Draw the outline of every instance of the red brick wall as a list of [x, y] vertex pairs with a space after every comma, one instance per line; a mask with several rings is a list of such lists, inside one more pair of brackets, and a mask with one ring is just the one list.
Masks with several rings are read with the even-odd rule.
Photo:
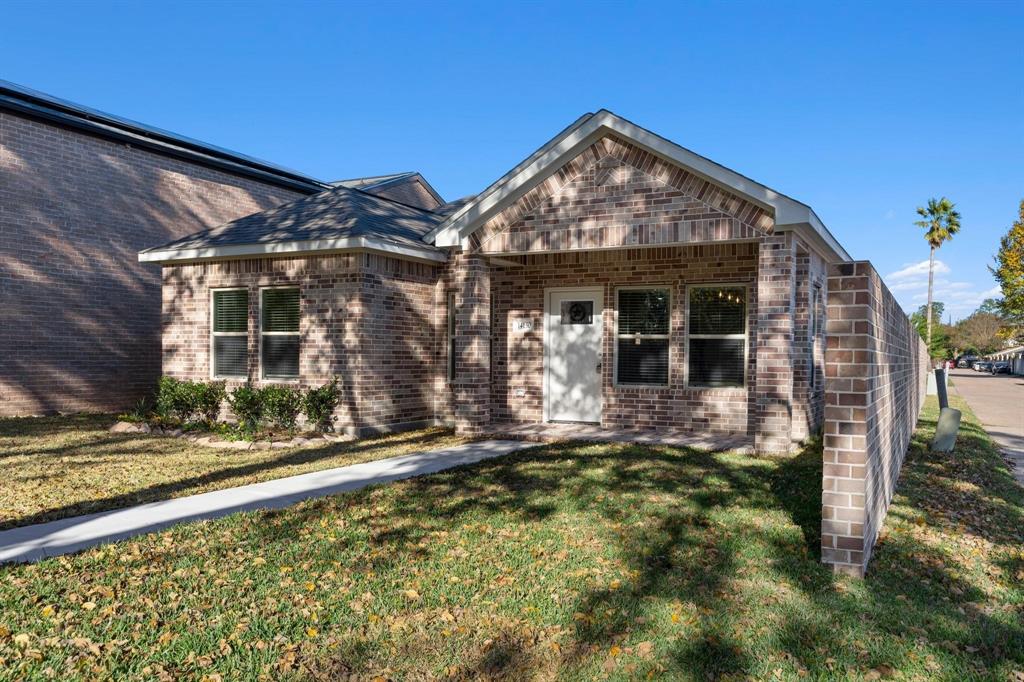
[[0, 415], [30, 414], [54, 411], [113, 410], [126, 408], [154, 386], [160, 371], [160, 267], [137, 263], [137, 251], [297, 198], [300, 194], [4, 112], [0, 115]]
[[[701, 389], [685, 387], [686, 335], [685, 305], [687, 284], [721, 282], [748, 284], [748, 319], [757, 320], [757, 244], [748, 243], [518, 256], [522, 266], [493, 267], [491, 273], [493, 308], [492, 359], [492, 416], [497, 421], [538, 422], [543, 419], [543, 335], [544, 289], [548, 287], [601, 287], [604, 291], [603, 374], [603, 423], [608, 426], [633, 427], [657, 426], [745, 434], [753, 428], [750, 416], [754, 389], [754, 354], [757, 332], [751, 321], [748, 342], [748, 385], [744, 388]], [[614, 377], [616, 286], [645, 285], [666, 287], [671, 291], [670, 367], [668, 388], [615, 386]], [[510, 326], [517, 318], [533, 319], [533, 332], [513, 333]]]
[[[335, 425], [352, 431], [433, 422], [434, 413], [432, 382], [435, 372], [434, 294], [438, 275], [436, 266], [364, 253], [297, 258], [251, 259], [164, 267], [163, 305], [164, 325], [164, 373], [181, 379], [210, 380], [210, 289], [241, 286], [249, 289], [250, 313], [249, 336], [249, 375], [255, 385], [267, 384], [259, 378], [258, 304], [260, 287], [294, 285], [300, 289], [300, 380], [290, 384], [301, 388], [323, 384], [337, 375], [344, 394]], [[229, 389], [245, 382], [230, 381]]]
[[[792, 439], [802, 440], [815, 433], [820, 429], [824, 415], [824, 369], [826, 296], [827, 292], [827, 267], [822, 258], [812, 251], [798, 251], [797, 257], [795, 325], [794, 329], [793, 416]], [[811, 306], [816, 297], [817, 303], [815, 314], [812, 315]], [[813, 320], [815, 329], [809, 329]]]
[[822, 519], [822, 560], [838, 571], [863, 576], [887, 511], [924, 397], [929, 364], [926, 346], [874, 268], [867, 261], [834, 265], [829, 270], [826, 366], [826, 387]]
[[785, 452], [791, 448], [793, 438], [792, 425], [794, 398], [793, 387], [796, 323], [795, 316], [797, 243], [792, 233], [781, 233], [764, 238], [759, 243], [757, 287], [759, 304], [756, 324], [759, 337], [756, 356], [755, 429], [756, 440], [755, 447], [760, 452]]
[[608, 135], [592, 145], [491, 220], [472, 236], [480, 251], [487, 253], [549, 252], [598, 248], [616, 248], [681, 243], [754, 239], [768, 232], [775, 223], [767, 211], [681, 168], [668, 163], [630, 143]]

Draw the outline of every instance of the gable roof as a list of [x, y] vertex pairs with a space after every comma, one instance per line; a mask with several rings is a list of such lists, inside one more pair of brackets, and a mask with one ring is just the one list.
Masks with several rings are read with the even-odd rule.
[[359, 249], [381, 251], [415, 259], [442, 262], [447, 258], [442, 251], [423, 242], [423, 238], [444, 218], [429, 211], [410, 206], [358, 190], [340, 186], [319, 193], [139, 252], [139, 260], [145, 262], [162, 262], [275, 254], [286, 255], [315, 251], [319, 252]]
[[330, 183], [334, 186], [341, 186], [357, 189], [388, 198], [397, 199], [394, 193], [398, 189], [399, 197], [403, 186], [418, 184], [436, 203], [432, 206], [419, 206], [428, 210], [435, 210], [446, 203], [441, 196], [418, 171], [407, 172], [337, 181]]
[[596, 113], [584, 115], [466, 204], [455, 211], [425, 237], [424, 241], [443, 247], [456, 246], [485, 223], [603, 136], [612, 133], [670, 162], [680, 166], [771, 211], [775, 218], [775, 231], [794, 230], [831, 261], [850, 261], [851, 257], [828, 230], [810, 207], [676, 144], [604, 109]]
[[309, 176], [284, 167], [175, 133], [97, 110], [43, 93], [8, 81], [0, 80], [0, 110], [6, 110], [99, 137], [135, 146], [202, 165], [257, 179], [263, 182], [307, 193], [323, 191], [328, 185]]

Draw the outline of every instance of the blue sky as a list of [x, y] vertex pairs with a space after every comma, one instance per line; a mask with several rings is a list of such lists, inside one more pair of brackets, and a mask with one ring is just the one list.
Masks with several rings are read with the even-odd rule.
[[279, 163], [325, 180], [419, 169], [447, 199], [479, 191], [578, 116], [604, 107], [812, 206], [855, 258], [872, 260], [908, 309], [924, 301], [926, 247], [913, 210], [932, 196], [948, 195], [963, 213], [963, 232], [940, 250], [937, 295], [956, 317], [970, 313], [995, 284], [986, 268], [1024, 193], [1024, 3], [522, 3], [236, 3], [64, 4], [4, 4], [4, 36], [0, 43], [0, 78]]

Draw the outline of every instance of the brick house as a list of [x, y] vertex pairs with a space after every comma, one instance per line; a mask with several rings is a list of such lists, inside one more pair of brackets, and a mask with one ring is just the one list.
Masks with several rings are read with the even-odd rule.
[[356, 434], [446, 422], [467, 433], [544, 423], [595, 424], [612, 429], [651, 427], [743, 438], [759, 452], [787, 451], [814, 431], [824, 432], [821, 557], [838, 571], [863, 575], [890, 502], [925, 392], [928, 358], [923, 343], [870, 263], [853, 261], [811, 208], [604, 110], [579, 119], [478, 195], [446, 203], [419, 173], [410, 172], [325, 183], [288, 169], [0, 81], [0, 416], [59, 411], [122, 409], [152, 389], [160, 373], [182, 378], [312, 386], [339, 377], [344, 393], [337, 424]]
[[827, 268], [851, 259], [809, 207], [681, 147], [610, 112], [585, 115], [477, 196], [433, 206], [403, 197], [374, 196], [352, 182], [140, 252], [139, 260], [163, 265], [163, 372], [183, 378], [315, 384], [341, 376], [346, 398], [338, 416], [341, 426], [357, 432], [448, 422], [469, 433], [506, 423], [579, 422], [614, 427], [660, 427], [751, 436], [758, 451], [784, 451], [820, 427], [824, 416], [824, 370]]

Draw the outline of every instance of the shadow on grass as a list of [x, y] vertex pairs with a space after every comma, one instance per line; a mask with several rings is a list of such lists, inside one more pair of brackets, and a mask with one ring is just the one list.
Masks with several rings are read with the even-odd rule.
[[[273, 471], [345, 456], [359, 457], [374, 450], [401, 447], [428, 449], [451, 434], [447, 430], [438, 429], [334, 444], [281, 451], [281, 455], [263, 461], [231, 466], [231, 450], [223, 451], [224, 467], [197, 475], [144, 487], [119, 495], [79, 501], [21, 517], [0, 520], [0, 530], [42, 523], [84, 514], [121, 509], [141, 504], [173, 498], [179, 493], [191, 494], [212, 485], [216, 489], [230, 486], [221, 484], [236, 478], [244, 478]], [[130, 457], [133, 452], [164, 447], [198, 447], [160, 436], [124, 434], [64, 447], [45, 449], [18, 454], [33, 456], [57, 456], [66, 457], [76, 452], [87, 453], [89, 457], [70, 462], [62, 461], [60, 465], [64, 470], [77, 467], [87, 467], [98, 461], [96, 449], [113, 445], [120, 446], [117, 452], [106, 451], [99, 453], [105, 461], [112, 456]], [[168, 451], [168, 458], [176, 454]]]
[[[991, 610], [992, 595], [975, 579], [969, 559], [900, 527], [888, 533], [877, 549], [868, 577], [862, 581], [838, 578], [819, 562], [821, 446], [816, 441], [792, 458], [776, 459], [711, 454], [689, 450], [575, 443], [542, 447], [506, 458], [405, 483], [388, 498], [397, 515], [385, 528], [371, 530], [374, 545], [389, 549], [355, 569], [384, 572], [416, 557], [413, 550], [432, 529], [453, 528], [470, 518], [499, 514], [531, 525], [558, 514], [593, 515], [623, 531], [604, 540], [633, 577], [622, 589], [592, 588], [580, 594], [571, 611], [581, 615], [570, 624], [573, 645], [561, 651], [557, 669], [567, 677], [588, 676], [615, 644], [652, 638], [669, 644], [660, 661], [626, 671], [613, 661], [611, 670], [627, 677], [647, 669], [669, 674], [669, 678], [702, 679], [769, 675], [765, 660], [777, 661], [783, 676], [809, 674], [820, 679], [886, 673], [890, 669], [909, 669], [926, 676], [964, 673], [982, 677], [1009, 660], [1024, 665], [1024, 626], [1016, 615]], [[913, 510], [929, 511], [937, 499], [970, 505], [974, 514], [1010, 529], [987, 532], [989, 538], [1010, 538], [1020, 525], [1020, 496], [1001, 488], [953, 494], [965, 476], [987, 480], [1003, 476], [992, 470], [994, 453], [981, 434], [967, 428], [956, 458], [939, 462], [922, 447], [928, 434], [916, 436], [899, 487], [892, 521]], [[459, 669], [464, 677], [514, 679], [537, 654], [513, 631], [502, 631], [493, 650]], [[683, 603], [688, 626], [683, 637], [665, 639], [665, 625], [652, 623], [653, 604]], [[387, 653], [371, 650], [342, 654], [332, 664], [363, 671]], [[315, 519], [320, 507], [311, 504], [274, 533], [288, 535]], [[998, 565], [1008, 577], [1020, 570], [1020, 559], [1008, 558]], [[349, 504], [365, 504], [372, 490], [356, 494]], [[922, 433], [934, 425], [922, 421]]]

